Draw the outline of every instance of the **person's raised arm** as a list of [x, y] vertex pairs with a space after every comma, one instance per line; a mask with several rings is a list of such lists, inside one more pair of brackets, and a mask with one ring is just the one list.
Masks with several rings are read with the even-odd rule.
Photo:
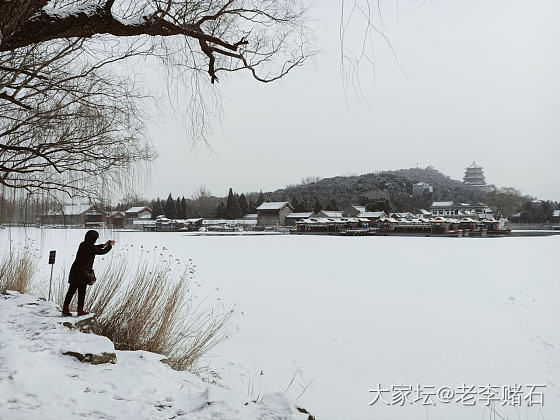
[[106, 241], [103, 245], [97, 245], [94, 247], [96, 255], [103, 255], [109, 252], [112, 248], [112, 247], [115, 243], [115, 241], [111, 240]]

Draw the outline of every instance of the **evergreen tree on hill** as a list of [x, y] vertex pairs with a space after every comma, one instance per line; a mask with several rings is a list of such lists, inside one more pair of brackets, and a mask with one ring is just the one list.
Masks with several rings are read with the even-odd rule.
[[361, 195], [358, 199], [358, 205], [361, 206], [366, 206], [370, 203], [370, 199], [368, 197]]
[[188, 207], [187, 202], [184, 196], [183, 196], [181, 200], [181, 208], [182, 210], [183, 218], [187, 219], [190, 218], [189, 210]]
[[162, 203], [162, 202], [158, 197], [152, 209], [152, 217], [154, 220], [157, 216], [161, 215], [164, 215], [165, 213]]
[[172, 196], [171, 193], [170, 193], [167, 199], [164, 210], [165, 210], [165, 216], [170, 219], [176, 219], [177, 217], [177, 210], [175, 205], [175, 201], [174, 201]]
[[220, 202], [217, 207], [216, 210], [216, 218], [221, 219], [226, 218], [226, 210], [225, 206], [223, 202]]
[[[156, 200], [151, 200], [150, 205], [151, 210], [152, 208], [152, 213], [151, 218], [152, 220], [155, 219], [156, 204]], [[117, 208], [118, 210], [118, 207]]]
[[256, 213], [256, 207], [255, 203], [252, 198], [250, 198], [248, 208], [248, 213]]
[[301, 212], [301, 205], [297, 198], [298, 197], [292, 196], [293, 197], [289, 200], [292, 205], [294, 208], [294, 212]]
[[265, 198], [264, 194], [261, 189], [259, 194], [258, 201], [257, 199], [256, 207], [260, 206], [264, 201], [265, 203]]
[[326, 205], [325, 210], [330, 211], [337, 211], [339, 210], [335, 199], [334, 198], [330, 200], [329, 200]]
[[303, 212], [309, 212], [313, 211], [313, 209], [310, 204], [305, 198], [303, 196], [300, 202], [300, 211]]
[[225, 217], [228, 218], [233, 218], [231, 217], [233, 210], [233, 203], [235, 198], [231, 187], [229, 190], [227, 199], [225, 207]]
[[317, 199], [315, 199], [314, 206], [313, 205], [313, 210], [315, 213], [319, 213], [322, 209], [322, 205], [320, 201]]
[[242, 211], [239, 202], [239, 196], [236, 194], [234, 194], [232, 204], [231, 211], [228, 218], [233, 219], [237, 219], [241, 218], [242, 214]]
[[375, 199], [366, 205], [365, 211], [372, 212], [383, 211], [388, 214], [394, 211], [393, 207], [388, 199]]
[[180, 219], [184, 219], [184, 217], [182, 209], [181, 201], [179, 197], [177, 197], [177, 199], [175, 201], [176, 214], [176, 218]]
[[247, 201], [246, 197], [244, 193], [242, 193], [239, 197], [239, 205], [241, 209], [241, 214], [244, 215], [249, 213], [249, 205]]

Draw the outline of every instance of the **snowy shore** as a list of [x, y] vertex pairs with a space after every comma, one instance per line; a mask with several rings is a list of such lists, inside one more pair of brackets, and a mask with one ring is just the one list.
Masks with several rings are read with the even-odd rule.
[[[86, 318], [61, 318], [59, 309], [52, 303], [15, 292], [0, 296], [0, 419], [13, 420], [90, 418], [95, 419], [190, 419], [195, 420], [212, 419], [307, 420], [309, 415], [299, 411], [294, 402], [282, 393], [265, 394], [256, 404], [247, 396], [204, 381], [193, 374], [173, 370], [161, 362], [164, 356], [142, 351], [115, 351], [113, 344], [105, 337], [80, 332], [62, 324]], [[72, 354], [108, 355], [113, 353], [117, 358], [105, 358], [106, 363], [94, 364], [81, 362]]]

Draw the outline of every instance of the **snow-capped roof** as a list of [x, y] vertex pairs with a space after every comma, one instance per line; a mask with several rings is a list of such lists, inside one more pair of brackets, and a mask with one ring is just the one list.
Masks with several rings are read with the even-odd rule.
[[263, 202], [259, 207], [258, 205], [257, 210], [280, 210], [287, 206], [292, 207], [290, 203], [287, 201], [283, 201], [285, 202]]
[[343, 212], [341, 211], [327, 211], [323, 210], [322, 213], [328, 217], [333, 218], [340, 218], [343, 216]]
[[86, 204], [82, 204], [84, 205], [64, 205], [61, 210], [53, 211], [48, 212], [48, 215], [62, 215], [66, 216], [79, 215], [83, 214], [90, 210], [93, 206]]
[[155, 220], [147, 219], [136, 219], [132, 221], [133, 225], [151, 225], [155, 226], [156, 225], [156, 221]]
[[357, 216], [360, 218], [378, 218], [386, 216], [386, 213], [382, 211], [380, 212], [362, 212]]
[[125, 212], [128, 213], [136, 213], [144, 211], [150, 211], [151, 213], [151, 209], [148, 207], [144, 206], [142, 207], [138, 206], [136, 207], [132, 207], [126, 210]]
[[465, 169], [482, 169], [484, 168], [480, 166], [475, 163], [475, 161], [472, 161], [474, 162]]
[[437, 201], [432, 203], [431, 207], [450, 207], [454, 205], [453, 201]]
[[252, 219], [202, 219], [202, 226], [209, 226], [230, 225], [256, 225], [258, 220]]
[[362, 206], [352, 205], [353, 208], [360, 212], [365, 212], [365, 206]]
[[431, 215], [431, 212], [428, 211], [424, 209], [420, 209], [420, 213], [423, 215]]
[[309, 218], [314, 213], [312, 212], [301, 212], [297, 213], [291, 213], [285, 217], [289, 218]]
[[395, 213], [391, 213], [391, 214], [393, 217], [396, 216], [400, 218], [407, 218], [412, 216], [413, 215], [409, 212], [397, 212]]
[[553, 210], [553, 217], [560, 217], [560, 210]]
[[258, 214], [256, 213], [251, 213], [243, 216], [243, 219], [248, 220], [256, 220], [258, 218]]
[[314, 218], [303, 219], [296, 222], [296, 224], [339, 224], [356, 223], [360, 222], [359, 218], [340, 218], [318, 217], [312, 217]]

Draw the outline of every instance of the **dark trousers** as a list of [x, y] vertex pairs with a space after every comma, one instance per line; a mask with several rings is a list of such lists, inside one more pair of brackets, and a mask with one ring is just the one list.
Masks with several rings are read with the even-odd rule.
[[64, 303], [65, 305], [69, 305], [76, 291], [78, 291], [78, 308], [83, 308], [85, 299], [86, 288], [87, 286], [86, 284], [80, 285], [70, 284], [68, 291], [65, 298]]

